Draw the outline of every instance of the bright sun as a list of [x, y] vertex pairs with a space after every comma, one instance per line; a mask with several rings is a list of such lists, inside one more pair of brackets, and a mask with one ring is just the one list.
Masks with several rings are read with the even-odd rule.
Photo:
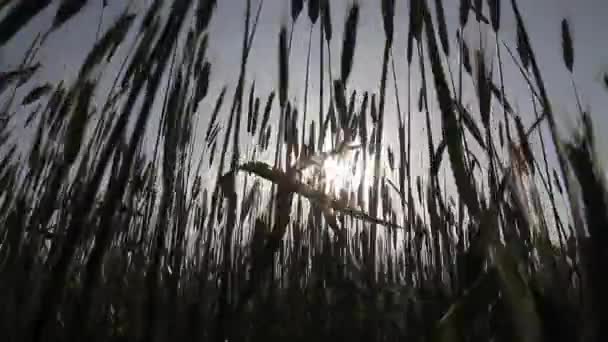
[[360, 181], [360, 176], [356, 169], [356, 164], [353, 165], [355, 161], [345, 157], [333, 156], [326, 159], [323, 164], [322, 168], [325, 175], [325, 179], [328, 184], [334, 187], [338, 190], [342, 189], [351, 190], [358, 186]]
[[307, 169], [303, 174], [303, 179], [309, 181], [318, 186], [322, 186], [325, 192], [338, 196], [344, 191], [349, 192], [357, 192], [360, 184], [363, 180], [368, 186], [373, 178], [373, 173], [369, 165], [365, 168], [361, 155], [364, 151], [357, 149], [356, 150], [348, 151], [339, 155], [332, 155], [328, 157], [323, 161], [321, 166], [318, 166]]

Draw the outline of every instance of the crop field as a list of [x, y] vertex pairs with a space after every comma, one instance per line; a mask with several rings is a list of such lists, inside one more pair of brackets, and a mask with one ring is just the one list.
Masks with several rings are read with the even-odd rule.
[[[124, 1], [119, 14], [109, 17], [112, 1], [62, 0], [0, 0], [0, 50], [18, 40], [27, 47], [17, 67], [0, 71], [0, 328], [2, 341], [413, 341], [456, 342], [479, 341], [608, 341], [608, 316], [600, 309], [608, 306], [608, 197], [592, 117], [581, 98], [575, 81], [576, 61], [574, 38], [568, 19], [556, 18], [555, 42], [575, 107], [574, 126], [564, 135], [545, 82], [542, 59], [537, 56], [518, 0], [358, 0], [284, 0], [286, 11], [272, 37], [273, 46], [257, 46], [268, 5], [264, 0], [176, 0]], [[73, 22], [87, 11], [93, 11], [95, 37], [81, 62], [45, 72], [45, 44], [75, 35]], [[238, 41], [241, 49], [222, 55], [212, 26], [229, 19], [240, 30], [229, 38]], [[227, 18], [216, 13], [224, 1], [241, 2], [244, 10]], [[516, 45], [502, 39], [505, 16], [515, 24]], [[221, 59], [234, 61], [235, 80], [215, 68]], [[379, 41], [367, 42], [360, 30], [376, 22]], [[42, 17], [52, 18], [48, 30], [26, 35]], [[74, 75], [58, 81], [43, 77], [48, 72]], [[374, 8], [379, 18], [370, 21], [362, 7]], [[446, 19], [446, 8], [456, 5], [457, 15]], [[372, 59], [367, 44], [381, 47]], [[608, 91], [608, 75], [602, 75], [602, 84]], [[531, 103], [523, 111], [517, 101]]]

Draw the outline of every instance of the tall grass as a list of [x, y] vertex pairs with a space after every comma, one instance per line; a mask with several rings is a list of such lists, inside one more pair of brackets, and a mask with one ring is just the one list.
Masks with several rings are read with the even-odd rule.
[[[574, 80], [575, 56], [568, 22], [563, 20], [555, 39], [562, 44], [565, 73], [570, 74], [583, 128], [570, 138], [559, 137], [551, 100], [516, 0], [509, 1], [517, 26], [517, 57], [501, 37], [501, 20], [508, 3], [495, 0], [460, 1], [457, 48], [452, 47], [442, 1], [413, 0], [409, 2], [408, 37], [397, 35], [396, 11], [405, 10], [398, 1], [379, 0], [384, 46], [378, 77], [360, 90], [354, 82], [361, 10], [357, 1], [348, 6], [342, 37], [334, 37], [330, 0], [291, 1], [291, 25], [283, 25], [277, 35], [277, 66], [278, 80], [275, 90], [262, 95], [247, 69], [264, 3], [246, 0], [245, 13], [233, 13], [229, 20], [244, 19], [238, 80], [234, 87], [221, 84], [213, 99], [211, 87], [220, 80], [207, 53], [216, 0], [178, 0], [169, 2], [155, 1], [142, 14], [125, 11], [98, 39], [71, 84], [31, 83], [40, 66], [36, 52], [45, 40], [36, 37], [18, 69], [0, 73], [0, 97], [3, 101], [0, 125], [0, 326], [5, 341], [132, 340], [136, 341], [197, 340], [236, 341], [296, 340], [437, 341], [607, 341], [606, 250], [606, 186], [597, 159], [590, 114], [583, 112]], [[0, 2], [0, 49], [47, 7], [49, 1], [16, 3]], [[503, 70], [506, 48], [529, 88], [536, 116], [527, 118], [510, 105]], [[306, 67], [293, 62], [292, 39], [296, 22], [306, 8], [310, 24]], [[495, 33], [495, 60], [489, 63], [483, 46], [471, 54], [462, 30], [473, 25]], [[87, 1], [65, 1], [56, 10], [52, 30], [66, 25], [82, 11]], [[319, 114], [308, 105], [314, 75], [310, 70], [314, 40], [319, 43]], [[24, 126], [32, 132], [31, 146], [18, 140], [12, 127], [20, 111], [27, 111]], [[407, 75], [397, 68], [393, 51], [396, 40], [407, 41]], [[303, 108], [296, 100], [292, 71], [305, 67]], [[106, 62], [121, 65], [109, 92], [100, 85]], [[416, 112], [422, 112], [427, 138], [414, 146]], [[397, 142], [389, 140], [391, 114], [386, 101], [396, 101]], [[472, 82], [478, 106], [474, 109], [465, 104], [465, 82]], [[332, 74], [331, 45], [341, 44], [339, 70]], [[417, 74], [422, 84], [418, 93], [410, 88]], [[407, 89], [407, 109], [401, 109], [402, 89]], [[108, 94], [100, 106], [93, 105], [98, 93]], [[429, 165], [417, 164], [418, 154], [425, 154]], [[121, 60], [115, 51], [126, 48], [130, 52]], [[457, 73], [447, 62], [457, 55]], [[547, 154], [557, 154], [557, 165], [551, 165]], [[20, 88], [29, 89], [23, 99], [16, 98]], [[542, 131], [549, 131], [552, 140], [544, 140]], [[319, 38], [311, 33], [319, 25]], [[199, 132], [199, 121], [208, 124]]]

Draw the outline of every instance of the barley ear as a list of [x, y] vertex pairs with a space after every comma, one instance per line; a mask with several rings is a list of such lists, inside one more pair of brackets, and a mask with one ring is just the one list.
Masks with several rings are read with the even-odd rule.
[[353, 63], [355, 46], [356, 46], [357, 30], [359, 18], [359, 7], [356, 2], [350, 9], [345, 25], [343, 42], [341, 60], [341, 80], [346, 84], [351, 72]]
[[299, 16], [302, 10], [303, 10], [304, 0], [292, 0], [291, 3], [291, 11], [292, 21], [295, 22]]
[[500, 22], [501, 4], [500, 0], [488, 0], [491, 21], [494, 32], [498, 32], [498, 31], [500, 27]]
[[571, 73], [573, 72], [574, 54], [573, 46], [573, 42], [569, 27], [569, 22], [564, 18], [561, 23], [562, 45], [564, 62], [567, 68]]
[[284, 27], [282, 27], [279, 36], [279, 98], [281, 107], [284, 108], [287, 101], [288, 83], [289, 83], [288, 72], [289, 63], [288, 58], [288, 52], [287, 29]]
[[383, 17], [383, 22], [386, 40], [388, 45], [392, 46], [393, 39], [394, 33], [394, 26], [395, 4], [395, 0], [382, 0], [381, 4], [381, 8]]

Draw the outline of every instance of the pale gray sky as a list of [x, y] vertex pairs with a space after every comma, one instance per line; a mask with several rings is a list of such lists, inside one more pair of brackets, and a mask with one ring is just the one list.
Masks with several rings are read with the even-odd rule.
[[[591, 110], [598, 126], [597, 133], [608, 130], [608, 93], [602, 86], [599, 75], [608, 70], [608, 21], [608, 2], [601, 0], [519, 0], [520, 6], [532, 39], [533, 46], [542, 67], [550, 96], [553, 100], [558, 117], [569, 127], [576, 115], [576, 107], [569, 76], [562, 62], [560, 28], [561, 18], [569, 18], [573, 32], [575, 51], [575, 80], [585, 105]], [[38, 56], [44, 67], [37, 79], [73, 79], [86, 53], [92, 46], [97, 28], [100, 1], [89, 1], [84, 10], [62, 28], [51, 35]], [[245, 0], [218, 0], [218, 8], [211, 23], [209, 57], [212, 64], [212, 90], [216, 91], [223, 85], [233, 86], [236, 82], [240, 55]], [[277, 36], [281, 24], [288, 22], [290, 0], [265, 0], [260, 24], [249, 66], [248, 80], [255, 79], [258, 92], [263, 97], [276, 87]], [[384, 42], [379, 0], [359, 0], [362, 11], [351, 86], [363, 91], [379, 89], [381, 56]], [[0, 49], [0, 70], [8, 70], [19, 62], [32, 37], [38, 32], [49, 28], [58, 0], [48, 8], [9, 43]], [[310, 23], [304, 11], [296, 26], [290, 80], [291, 97], [302, 103], [306, 53]], [[407, 31], [408, 1], [398, 1], [394, 50], [401, 100], [405, 102], [407, 71], [405, 57]], [[530, 96], [522, 79], [513, 68], [509, 57], [503, 49], [503, 60], [507, 66], [506, 75], [507, 90], [512, 102], [524, 113], [530, 111]], [[334, 75], [339, 71], [339, 57], [343, 23], [347, 7], [354, 0], [331, 0], [334, 34], [332, 50]], [[510, 47], [515, 47], [515, 28], [510, 1], [503, 1], [501, 36]], [[318, 24], [313, 32], [310, 105], [316, 107], [318, 88]], [[454, 58], [456, 25], [458, 18], [458, 0], [444, 0]], [[128, 1], [108, 0], [110, 5], [104, 17], [104, 27], [108, 26]], [[471, 48], [476, 45], [478, 28], [471, 15], [467, 35]], [[419, 141], [424, 141], [423, 115], [415, 115]], [[386, 117], [394, 121], [396, 108], [392, 100], [388, 102]], [[141, 11], [152, 1], [146, 0], [133, 0], [133, 8]], [[413, 71], [412, 92], [417, 93], [419, 88], [418, 73]], [[608, 147], [608, 137], [598, 133], [601, 146]], [[389, 125], [387, 135], [397, 136], [396, 125]], [[604, 160], [608, 160], [608, 149], [604, 148], [601, 153]], [[213, 91], [207, 101], [207, 108], [213, 105]], [[487, 35], [489, 45], [493, 44], [493, 35]], [[389, 85], [389, 100], [393, 96], [391, 83]], [[123, 44], [121, 54], [128, 48], [129, 44]], [[254, 9], [260, 0], [253, 0]]]

